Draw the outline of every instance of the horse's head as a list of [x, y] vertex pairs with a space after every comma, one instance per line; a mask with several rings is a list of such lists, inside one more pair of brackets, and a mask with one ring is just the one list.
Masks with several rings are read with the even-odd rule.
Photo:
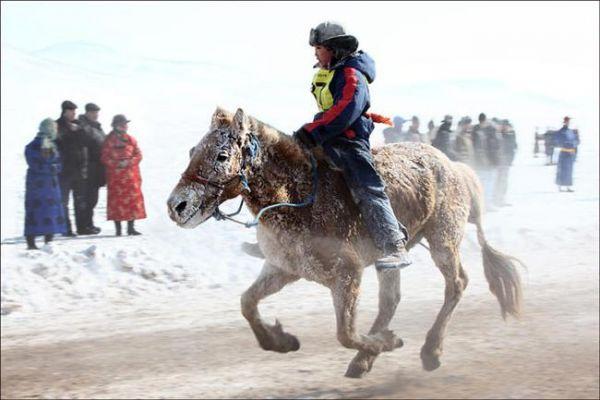
[[196, 146], [190, 150], [190, 162], [178, 183], [171, 193], [167, 202], [169, 215], [171, 219], [183, 228], [194, 228], [211, 217], [220, 203], [238, 196], [243, 190], [242, 180], [240, 175], [253, 156], [253, 152], [248, 150], [251, 144], [250, 121], [241, 108], [234, 115], [218, 107], [213, 115], [209, 131]]

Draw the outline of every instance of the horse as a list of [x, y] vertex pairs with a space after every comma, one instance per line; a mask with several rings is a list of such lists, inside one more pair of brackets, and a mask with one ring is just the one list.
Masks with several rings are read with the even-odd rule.
[[[238, 109], [235, 114], [218, 107], [212, 116], [208, 133], [190, 151], [190, 162], [167, 200], [169, 217], [179, 226], [188, 229], [195, 228], [213, 216], [221, 203], [239, 196], [255, 216], [265, 207], [278, 203], [300, 203], [316, 192], [315, 201], [304, 207], [282, 207], [271, 209], [263, 214], [257, 227], [258, 246], [266, 261], [257, 279], [241, 296], [241, 310], [262, 349], [283, 353], [298, 350], [301, 344], [295, 336], [285, 331], [280, 323], [270, 324], [262, 319], [258, 309], [259, 301], [301, 278], [321, 284], [330, 289], [335, 309], [338, 342], [344, 347], [359, 350], [348, 366], [345, 376], [359, 378], [369, 372], [378, 354], [400, 348], [404, 342], [387, 328], [400, 301], [400, 272], [397, 268], [377, 271], [379, 286], [379, 309], [375, 320], [368, 334], [358, 334], [356, 327], [357, 303], [363, 271], [382, 255], [368, 233], [359, 211], [340, 171], [332, 167], [322, 155], [311, 162], [311, 151], [298, 144], [293, 138]], [[445, 278], [445, 299], [434, 323], [428, 332], [420, 353], [423, 368], [429, 372], [438, 368], [447, 324], [468, 283], [468, 278], [461, 262], [459, 248], [467, 222], [476, 225], [478, 242], [482, 250], [484, 271], [490, 290], [497, 298], [503, 318], [520, 315], [522, 299], [521, 280], [517, 269], [520, 261], [491, 247], [486, 240], [482, 225], [483, 202], [482, 187], [473, 170], [466, 165], [451, 161], [437, 149], [423, 143], [398, 143], [372, 149], [375, 166], [387, 185], [386, 190], [396, 216], [409, 231], [408, 249], [426, 238], [433, 261]]]

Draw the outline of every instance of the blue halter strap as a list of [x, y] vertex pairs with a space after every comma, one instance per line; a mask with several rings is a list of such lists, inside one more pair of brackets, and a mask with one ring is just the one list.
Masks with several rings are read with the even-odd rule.
[[[310, 195], [303, 201], [299, 203], [289, 203], [285, 202], [273, 204], [260, 209], [256, 216], [252, 221], [244, 222], [231, 218], [240, 213], [243, 205], [243, 198], [238, 208], [234, 213], [228, 214], [222, 213], [217, 205], [213, 217], [217, 220], [228, 220], [243, 225], [248, 228], [250, 228], [258, 225], [261, 217], [268, 211], [275, 208], [282, 207], [302, 208], [310, 205], [314, 203], [316, 198], [318, 178], [317, 165], [316, 160], [311, 153], [310, 157], [312, 172], [312, 190]], [[255, 135], [251, 134], [250, 142], [248, 148], [248, 156], [251, 162], [255, 159], [260, 151], [260, 143]], [[243, 158], [242, 167], [239, 175], [241, 183], [244, 189], [251, 192], [244, 170], [246, 165], [246, 158]]]

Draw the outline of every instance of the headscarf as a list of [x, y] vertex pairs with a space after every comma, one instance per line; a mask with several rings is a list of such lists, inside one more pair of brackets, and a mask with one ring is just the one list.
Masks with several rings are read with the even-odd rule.
[[39, 131], [37, 137], [42, 139], [41, 148], [43, 149], [56, 150], [56, 146], [55, 142], [57, 137], [57, 130], [55, 121], [51, 118], [46, 118], [40, 123], [39, 127]]

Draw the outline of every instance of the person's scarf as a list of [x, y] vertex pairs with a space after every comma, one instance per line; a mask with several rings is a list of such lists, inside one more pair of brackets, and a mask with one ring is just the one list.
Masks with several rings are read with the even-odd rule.
[[41, 149], [46, 150], [56, 151], [56, 147], [57, 129], [55, 121], [51, 118], [46, 118], [40, 123], [38, 133], [35, 137], [41, 138]]

